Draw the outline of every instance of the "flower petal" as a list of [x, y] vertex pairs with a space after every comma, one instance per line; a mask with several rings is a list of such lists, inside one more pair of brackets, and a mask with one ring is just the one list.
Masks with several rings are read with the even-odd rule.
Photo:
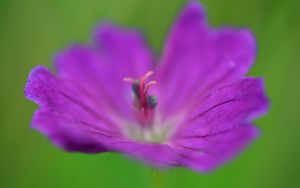
[[39, 104], [41, 109], [36, 112], [33, 121], [33, 127], [45, 134], [55, 143], [61, 147], [71, 151], [93, 152], [105, 150], [102, 145], [97, 141], [96, 143], [92, 137], [86, 133], [87, 129], [103, 133], [104, 135], [113, 136], [120, 136], [118, 125], [114, 122], [113, 117], [108, 114], [104, 114], [100, 106], [89, 98], [84, 92], [77, 91], [74, 85], [65, 85], [63, 80], [61, 80], [55, 77], [44, 67], [36, 67], [31, 73], [25, 88], [25, 96], [29, 99]]
[[189, 112], [186, 120], [182, 122], [172, 137], [170, 142], [173, 149], [177, 151], [182, 157], [182, 164], [187, 166], [195, 170], [203, 172], [211, 170], [222, 164], [234, 156], [249, 143], [258, 136], [258, 129], [248, 123], [253, 119], [265, 113], [268, 107], [268, 101], [264, 93], [263, 82], [261, 79], [246, 77], [232, 84], [216, 90], [206, 97], [203, 101], [199, 101], [199, 105], [194, 107], [193, 111]]
[[263, 81], [258, 78], [245, 77], [247, 78], [242, 78], [238, 81], [232, 84], [216, 90], [208, 96], [206, 97], [204, 101], [199, 101], [199, 103], [189, 114], [175, 135], [175, 137], [195, 137], [213, 135], [231, 130], [237, 126], [242, 122], [249, 122], [253, 119], [265, 113], [268, 108], [268, 100], [264, 93]]
[[97, 46], [103, 55], [106, 62], [110, 64], [110, 68], [116, 71], [120, 72], [121, 79], [128, 76], [135, 78], [139, 78], [140, 77], [153, 68], [154, 63], [151, 51], [147, 46], [142, 36], [136, 31], [123, 28], [117, 26], [109, 23], [101, 24], [96, 28], [94, 37]]
[[58, 77], [71, 84], [72, 85], [77, 87], [80, 93], [85, 93], [88, 97], [97, 103], [104, 109], [121, 117], [132, 117], [133, 115], [131, 108], [132, 104], [131, 93], [131, 89], [123, 80], [121, 70], [117, 71], [112, 65], [105, 61], [98, 51], [90, 47], [79, 45], [74, 45], [59, 53], [56, 57], [55, 61], [58, 72]]
[[200, 97], [206, 95], [215, 89], [221, 87], [234, 81], [246, 73], [254, 61], [256, 50], [255, 40], [251, 33], [245, 29], [239, 29], [223, 28], [216, 31], [208, 26], [203, 8], [197, 2], [192, 1], [182, 12], [170, 33], [166, 43], [159, 73], [158, 80], [160, 84], [161, 96], [161, 105], [162, 111], [168, 115], [176, 113], [184, 108]]
[[255, 139], [259, 136], [259, 130], [254, 126], [250, 124], [243, 123], [238, 126], [232, 130], [214, 135], [210, 135], [205, 137], [197, 137], [182, 139], [178, 139], [173, 145], [174, 150], [176, 150], [181, 157], [180, 165], [186, 166], [196, 171], [202, 172], [206, 172], [210, 171], [223, 164], [234, 157], [240, 152], [249, 144]]
[[[32, 123], [32, 127], [45, 135], [56, 145], [61, 148], [71, 152], [99, 153], [100, 152], [108, 151], [109, 149], [92, 137], [92, 134], [89, 133], [89, 129], [92, 129], [89, 124], [74, 118], [70, 116], [53, 111], [47, 110], [42, 109], [37, 111], [34, 116]], [[111, 137], [106, 133], [104, 133], [104, 136]]]

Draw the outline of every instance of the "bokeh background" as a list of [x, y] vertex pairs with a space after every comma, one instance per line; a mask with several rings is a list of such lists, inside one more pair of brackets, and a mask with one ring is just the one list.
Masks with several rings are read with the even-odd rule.
[[30, 0], [0, 0], [0, 9], [0, 118], [0, 187], [6, 188], [41, 187], [45, 188], [62, 187], [117, 188], [122, 187], [141, 188], [154, 186], [153, 175], [165, 187], [196, 187], [209, 188], [213, 187], [248, 188], [281, 187], [296, 188], [300, 187], [300, 111], [299, 107], [300, 87], [300, 21], [299, 0], [201, 0], [207, 10], [209, 19], [213, 26], [229, 25], [247, 27], [251, 28], [257, 37], [259, 48], [258, 61], [249, 74], [256, 76], [263, 76], [266, 81], [267, 92], [272, 102], [269, 114], [256, 122], [262, 130], [263, 136], [237, 158], [211, 174], [198, 174], [187, 169], [179, 168], [168, 170], [157, 177], [149, 168], [126, 158], [118, 154], [109, 153], [98, 155], [68, 154], [56, 148], [40, 134], [29, 128], [32, 113], [38, 107], [24, 98], [23, 90], [28, 74], [33, 67], [40, 64], [50, 67], [53, 55], [60, 49], [74, 42], [89, 43], [91, 30], [100, 20], [110, 20], [128, 27], [135, 27], [141, 30], [147, 37], [151, 46], [159, 54], [165, 37], [171, 24], [181, 7], [185, 4], [186, 0]]

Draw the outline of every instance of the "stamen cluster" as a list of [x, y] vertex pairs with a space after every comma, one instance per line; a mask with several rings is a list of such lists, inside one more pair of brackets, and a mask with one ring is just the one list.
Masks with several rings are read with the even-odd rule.
[[148, 95], [148, 89], [157, 82], [153, 80], [148, 82], [147, 83], [147, 79], [155, 72], [151, 71], [150, 71], [140, 78], [140, 79], [136, 80], [132, 78], [128, 77], [124, 78], [123, 80], [127, 82], [131, 83], [133, 92], [134, 94], [134, 100], [133, 105], [136, 112], [137, 112], [138, 118], [141, 124], [149, 126], [151, 123], [153, 119], [153, 111], [154, 109], [157, 105], [157, 97], [152, 95]]

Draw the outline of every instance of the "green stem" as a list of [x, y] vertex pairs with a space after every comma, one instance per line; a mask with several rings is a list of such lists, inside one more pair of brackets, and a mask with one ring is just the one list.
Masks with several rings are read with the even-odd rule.
[[165, 185], [164, 176], [163, 172], [159, 169], [151, 167], [151, 173], [152, 187], [155, 188], [163, 188], [167, 187]]

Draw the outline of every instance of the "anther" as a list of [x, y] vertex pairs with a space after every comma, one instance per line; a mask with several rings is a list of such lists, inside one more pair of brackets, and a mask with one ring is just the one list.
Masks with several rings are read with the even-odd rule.
[[156, 96], [149, 95], [151, 96], [147, 96], [147, 104], [150, 109], [154, 109], [156, 107], [157, 103], [157, 101], [158, 101]]

